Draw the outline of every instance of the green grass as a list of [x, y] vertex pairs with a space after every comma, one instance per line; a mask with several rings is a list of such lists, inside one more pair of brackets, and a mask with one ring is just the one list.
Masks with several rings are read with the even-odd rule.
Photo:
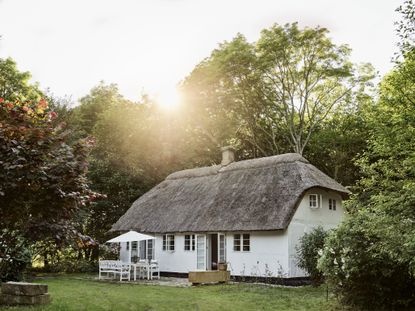
[[183, 288], [147, 285], [125, 284], [101, 282], [78, 276], [59, 276], [36, 281], [49, 285], [49, 292], [53, 300], [49, 305], [38, 307], [16, 307], [2, 308], [6, 310], [86, 310], [90, 311], [97, 310], [178, 310], [182, 311], [187, 310], [197, 311], [230, 310], [279, 310], [283, 311], [292, 310], [332, 310], [333, 301], [326, 302], [325, 289], [321, 288], [304, 287], [296, 288], [270, 287], [258, 285], [246, 284], [214, 285]]

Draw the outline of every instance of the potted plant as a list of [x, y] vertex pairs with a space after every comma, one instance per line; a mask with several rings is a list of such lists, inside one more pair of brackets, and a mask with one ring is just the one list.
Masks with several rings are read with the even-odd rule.
[[227, 271], [227, 262], [224, 262], [222, 261], [218, 263], [218, 270], [221, 271]]

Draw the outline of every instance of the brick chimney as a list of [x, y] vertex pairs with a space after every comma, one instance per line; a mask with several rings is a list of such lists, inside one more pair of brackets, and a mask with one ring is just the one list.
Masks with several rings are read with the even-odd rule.
[[222, 166], [226, 166], [235, 161], [235, 150], [233, 147], [229, 146], [226, 146], [221, 148], [222, 154], [222, 159], [221, 164]]

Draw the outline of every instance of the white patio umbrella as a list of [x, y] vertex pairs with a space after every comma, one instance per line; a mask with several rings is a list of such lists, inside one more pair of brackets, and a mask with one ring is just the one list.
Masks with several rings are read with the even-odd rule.
[[[131, 242], [155, 239], [155, 237], [148, 235], [136, 232], [137, 231], [132, 231], [127, 232], [107, 241], [106, 243], [116, 243], [127, 242]], [[129, 247], [129, 263], [131, 260], [131, 247]]]
[[138, 241], [155, 239], [155, 237], [148, 235], [136, 232], [131, 230], [132, 231], [127, 232], [107, 241], [106, 243], [110, 243], [129, 242]]

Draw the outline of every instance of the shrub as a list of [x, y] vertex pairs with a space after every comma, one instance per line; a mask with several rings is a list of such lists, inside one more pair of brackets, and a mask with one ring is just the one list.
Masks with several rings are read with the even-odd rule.
[[304, 270], [308, 273], [313, 285], [316, 286], [324, 282], [324, 277], [321, 271], [317, 267], [318, 258], [322, 251], [324, 246], [324, 241], [328, 233], [320, 226], [319, 227], [313, 228], [311, 232], [305, 234], [300, 238], [299, 243], [296, 247], [297, 255], [297, 263], [300, 268]]
[[10, 281], [12, 280], [17, 281], [22, 279], [23, 273], [31, 261], [31, 254], [28, 247], [25, 239], [16, 231], [9, 230], [5, 229], [0, 229], [0, 281]]
[[327, 280], [332, 287], [342, 303], [350, 306], [355, 310], [412, 310], [415, 306], [415, 281], [414, 272], [411, 268], [411, 259], [406, 257], [402, 254], [397, 256], [393, 247], [405, 247], [398, 242], [404, 236], [405, 224], [397, 225], [392, 218], [367, 211], [361, 211], [348, 219], [326, 239], [326, 245], [319, 261], [318, 267], [323, 271]]

